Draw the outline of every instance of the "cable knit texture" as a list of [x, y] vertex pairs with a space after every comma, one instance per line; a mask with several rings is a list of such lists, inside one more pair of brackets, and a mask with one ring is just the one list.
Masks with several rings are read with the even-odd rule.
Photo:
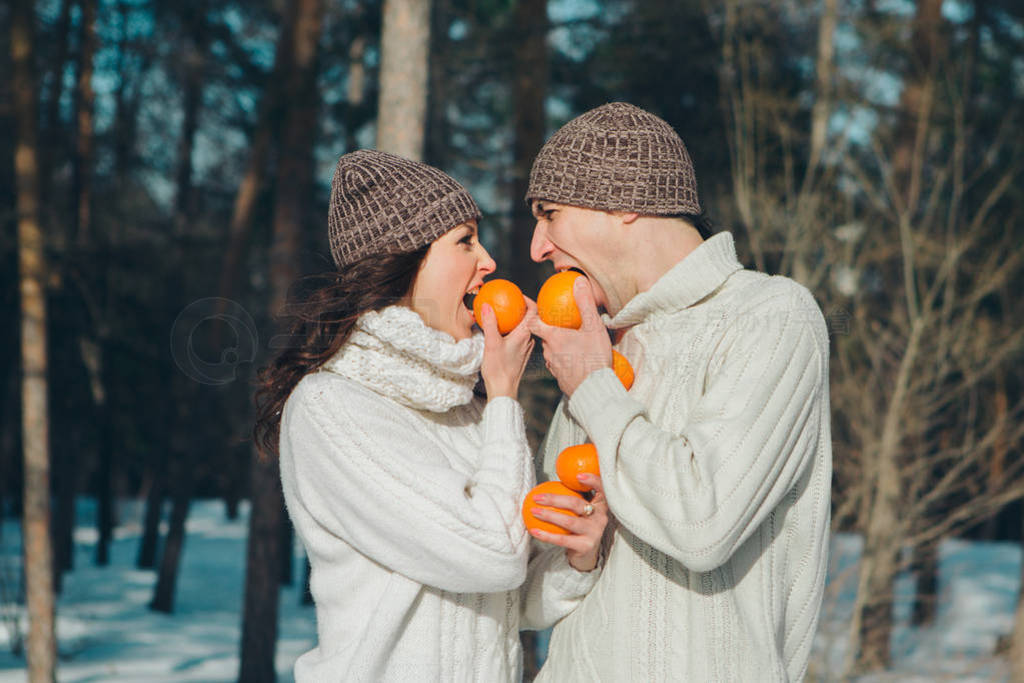
[[311, 561], [311, 591], [316, 605], [318, 645], [295, 662], [295, 681], [518, 681], [521, 675], [520, 614], [528, 606], [553, 621], [571, 610], [591, 587], [597, 575], [576, 573], [563, 559], [540, 564], [525, 586], [530, 541], [518, 505], [535, 480], [520, 404], [505, 396], [485, 403], [471, 394], [482, 352], [480, 338], [461, 341], [427, 327], [414, 312], [397, 307], [361, 317], [357, 331], [322, 371], [305, 376], [284, 405], [280, 446], [282, 484], [289, 515]]
[[482, 360], [484, 347], [483, 335], [478, 332], [470, 338], [456, 342], [449, 334], [426, 326], [418, 314], [409, 308], [397, 305], [363, 314], [345, 346], [323, 368], [350, 378], [406, 406], [438, 412], [444, 412], [471, 400]]
[[562, 447], [591, 439], [597, 447], [608, 503], [618, 522], [601, 578], [579, 607], [556, 626], [540, 681], [794, 681], [804, 677], [823, 594], [830, 512], [831, 450], [828, 393], [828, 335], [820, 310], [807, 290], [789, 279], [744, 270], [736, 258], [731, 234], [721, 232], [707, 241], [606, 323], [625, 332], [617, 347], [637, 369], [636, 381], [628, 393], [610, 369], [593, 372], [558, 409], [543, 449], [547, 473]]

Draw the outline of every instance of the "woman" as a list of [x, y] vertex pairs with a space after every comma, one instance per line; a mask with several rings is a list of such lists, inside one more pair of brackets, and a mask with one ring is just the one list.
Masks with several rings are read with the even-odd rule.
[[[568, 613], [593, 584], [607, 508], [600, 492], [589, 506], [567, 498], [559, 502], [585, 518], [547, 514], [573, 532], [557, 541], [567, 552], [540, 554], [524, 597], [529, 541], [518, 509], [535, 476], [516, 392], [533, 343], [525, 322], [502, 338], [490, 307], [484, 307], [484, 333], [474, 332], [474, 320], [464, 301], [496, 266], [477, 238], [478, 208], [464, 187], [437, 169], [382, 152], [363, 150], [342, 156], [333, 176], [328, 226], [331, 251], [338, 271], [300, 307], [292, 338], [297, 341], [261, 373], [257, 438], [266, 451], [279, 451], [283, 490], [289, 514], [311, 562], [310, 585], [317, 611], [319, 646], [301, 656], [295, 666], [295, 680], [443, 680], [518, 681], [521, 673], [520, 613], [529, 614], [538, 628]], [[473, 393], [481, 375], [487, 400]]]

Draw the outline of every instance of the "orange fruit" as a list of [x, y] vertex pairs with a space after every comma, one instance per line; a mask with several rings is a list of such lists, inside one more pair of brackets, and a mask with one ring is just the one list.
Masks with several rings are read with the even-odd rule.
[[568, 510], [551, 506], [539, 505], [533, 501], [535, 495], [541, 494], [583, 496], [568, 488], [559, 481], [549, 481], [536, 485], [525, 497], [522, 508], [522, 514], [527, 529], [537, 529], [555, 534], [568, 535], [569, 531], [557, 525], [538, 519], [529, 510], [535, 507], [573, 516], [578, 516]]
[[628, 360], [620, 353], [614, 349], [612, 350], [613, 366], [613, 370], [628, 392], [634, 381], [634, 371]]
[[482, 305], [486, 303], [490, 304], [495, 314], [499, 332], [503, 335], [508, 333], [520, 323], [526, 314], [526, 304], [525, 299], [519, 287], [507, 279], [493, 279], [484, 283], [481, 287], [473, 302], [473, 313], [477, 324], [483, 327], [482, 318]]
[[585, 444], [567, 447], [557, 457], [555, 467], [558, 478], [565, 486], [578, 492], [585, 492], [591, 489], [577, 480], [577, 475], [586, 473], [600, 476], [600, 471], [597, 450], [593, 443]]
[[581, 316], [573, 295], [573, 285], [577, 277], [583, 276], [578, 272], [569, 270], [556, 273], [547, 279], [539, 291], [537, 297], [537, 304], [538, 314], [541, 320], [549, 325], [566, 328], [579, 329], [582, 323]]

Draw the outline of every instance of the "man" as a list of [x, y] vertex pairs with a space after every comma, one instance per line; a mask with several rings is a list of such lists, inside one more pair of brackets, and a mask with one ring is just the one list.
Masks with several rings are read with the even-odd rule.
[[[577, 609], [555, 626], [540, 681], [790, 681], [804, 677], [817, 622], [826, 574], [831, 474], [827, 330], [819, 308], [807, 290], [791, 280], [742, 269], [729, 232], [702, 236], [695, 172], [683, 141], [665, 121], [633, 105], [615, 102], [580, 115], [553, 135], [534, 161], [527, 195], [537, 220], [531, 246], [532, 259], [584, 272], [573, 289], [584, 320], [579, 331], [535, 323], [532, 331], [543, 340], [545, 359], [564, 394], [543, 447], [544, 467], [550, 477], [556, 455], [570, 445], [591, 441], [597, 446], [605, 495], [615, 519], [599, 580]], [[637, 374], [628, 392], [612, 372], [609, 329]]]

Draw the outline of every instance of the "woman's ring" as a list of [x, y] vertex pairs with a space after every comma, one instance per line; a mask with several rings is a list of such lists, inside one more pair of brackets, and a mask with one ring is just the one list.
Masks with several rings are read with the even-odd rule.
[[594, 506], [589, 502], [585, 504], [583, 511], [583, 516], [589, 516], [593, 514], [594, 510]]

